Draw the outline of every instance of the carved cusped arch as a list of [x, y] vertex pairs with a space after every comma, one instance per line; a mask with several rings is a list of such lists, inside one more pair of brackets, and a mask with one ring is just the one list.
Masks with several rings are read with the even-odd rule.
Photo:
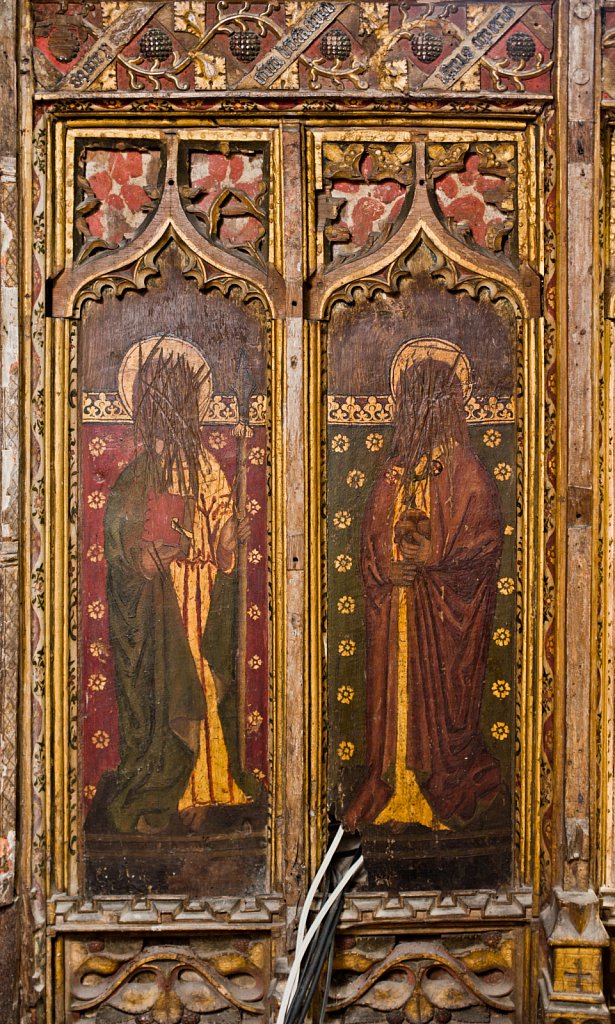
[[[258, 301], [269, 318], [275, 316], [276, 304], [265, 284], [212, 265], [205, 258], [190, 247], [173, 226], [169, 225], [160, 237], [150, 248], [135, 259], [105, 272], [90, 276], [79, 282], [76, 291], [62, 295], [62, 302], [67, 301], [65, 316], [79, 318], [88, 303], [101, 301], [105, 295], [112, 295], [119, 299], [128, 291], [142, 292], [147, 290], [149, 282], [161, 274], [161, 261], [166, 253], [175, 250], [181, 260], [181, 272], [184, 278], [194, 283], [199, 291], [216, 290], [227, 296], [233, 292], [244, 302]], [[68, 278], [62, 278], [58, 280], [59, 291]], [[56, 307], [54, 289], [54, 312]]]
[[151, 276], [156, 273], [156, 259], [171, 240], [178, 246], [184, 259], [183, 273], [201, 288], [210, 283], [235, 279], [238, 287], [260, 294], [271, 315], [278, 318], [284, 314], [285, 294], [284, 280], [273, 264], [252, 263], [215, 244], [198, 231], [193, 221], [188, 216], [179, 192], [178, 139], [172, 135], [168, 144], [165, 182], [160, 200], [154, 215], [140, 234], [121, 248], [103, 252], [84, 262], [66, 266], [52, 284], [52, 316], [59, 318], [71, 318], [80, 308], [85, 298], [98, 299], [108, 287], [119, 297], [128, 289], [143, 289]]
[[484, 290], [495, 300], [506, 297], [524, 319], [539, 315], [540, 293], [539, 277], [526, 261], [517, 269], [511, 262], [472, 249], [445, 229], [434, 210], [427, 186], [424, 143], [416, 142], [416, 191], [413, 203], [403, 224], [376, 252], [371, 252], [338, 266], [316, 273], [308, 284], [308, 308], [310, 317], [315, 320], [325, 319], [333, 303], [358, 291], [373, 295], [379, 290], [394, 290], [406, 271], [407, 263], [422, 243], [433, 253], [435, 262], [434, 273], [450, 291], [464, 291], [476, 299]]

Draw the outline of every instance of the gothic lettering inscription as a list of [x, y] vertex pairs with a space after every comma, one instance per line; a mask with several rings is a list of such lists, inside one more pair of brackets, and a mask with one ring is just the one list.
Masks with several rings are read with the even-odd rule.
[[519, 5], [505, 4], [497, 14], [490, 13], [480, 24], [476, 30], [463, 40], [451, 54], [423, 84], [423, 91], [431, 88], [439, 90], [451, 87], [473, 66], [477, 63], [514, 23], [520, 19], [532, 5], [528, 4]]
[[324, 29], [335, 20], [348, 4], [323, 2], [318, 4], [310, 11], [278, 42], [274, 48], [239, 84], [238, 88], [243, 89], [267, 88], [275, 82], [287, 68], [291, 66]]
[[120, 51], [163, 5], [159, 3], [125, 12], [113, 22], [88, 53], [74, 66], [66, 77], [60, 84], [60, 88], [75, 90], [88, 88], [108, 67]]

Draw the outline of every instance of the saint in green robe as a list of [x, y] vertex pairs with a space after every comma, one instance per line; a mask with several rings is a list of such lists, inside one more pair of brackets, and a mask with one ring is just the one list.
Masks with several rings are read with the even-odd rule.
[[110, 824], [120, 832], [161, 831], [170, 824], [197, 759], [199, 726], [206, 713], [204, 695], [188, 643], [169, 569], [162, 567], [149, 579], [141, 565], [142, 541], [148, 487], [145, 456], [138, 456], [120, 475], [108, 498], [104, 532], [110, 634], [115, 670], [120, 742], [120, 761], [117, 771], [117, 784], [107, 810]]

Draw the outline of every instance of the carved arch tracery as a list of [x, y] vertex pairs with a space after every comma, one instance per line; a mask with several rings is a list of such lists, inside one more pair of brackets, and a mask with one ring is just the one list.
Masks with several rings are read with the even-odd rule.
[[200, 233], [188, 216], [177, 185], [179, 174], [178, 160], [179, 140], [175, 134], [169, 134], [166, 158], [166, 172], [162, 193], [155, 212], [140, 234], [120, 248], [106, 251], [84, 262], [65, 268], [52, 284], [52, 316], [65, 319], [78, 312], [86, 298], [98, 300], [107, 288], [119, 297], [127, 290], [145, 288], [149, 278], [157, 273], [157, 257], [172, 239], [183, 255], [183, 275], [194, 280], [200, 289], [209, 286], [224, 290], [234, 286], [241, 288], [243, 297], [260, 295], [265, 306], [275, 318], [283, 315], [285, 290], [283, 278], [273, 264], [251, 264], [227, 249], [222, 249]]
[[507, 297], [523, 318], [538, 316], [540, 297], [539, 277], [526, 261], [517, 269], [510, 263], [485, 253], [479, 254], [445, 229], [434, 210], [427, 188], [425, 142], [416, 142], [416, 190], [412, 205], [403, 224], [378, 250], [356, 258], [350, 263], [317, 272], [308, 284], [308, 309], [310, 318], [315, 320], [326, 319], [333, 303], [358, 289], [366, 294], [395, 289], [408, 259], [422, 241], [433, 252], [436, 262], [434, 273], [450, 291], [464, 291], [475, 298], [485, 289], [492, 299]]

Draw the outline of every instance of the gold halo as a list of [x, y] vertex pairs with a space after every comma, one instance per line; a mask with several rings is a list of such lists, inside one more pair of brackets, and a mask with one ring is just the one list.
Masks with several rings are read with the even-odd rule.
[[391, 393], [394, 399], [400, 375], [409, 366], [431, 358], [443, 362], [454, 369], [461, 385], [466, 404], [471, 396], [473, 387], [471, 365], [468, 358], [461, 348], [450, 341], [443, 339], [431, 337], [409, 339], [400, 346], [395, 355], [392, 363], [390, 375]]
[[213, 389], [210, 367], [202, 353], [194, 344], [184, 339], [168, 335], [157, 335], [136, 342], [126, 353], [121, 363], [118, 374], [118, 390], [121, 401], [131, 418], [133, 411], [133, 389], [140, 362], [144, 362], [157, 345], [161, 354], [184, 355], [190, 367], [196, 370], [206, 369], [200, 389], [199, 400], [199, 419], [204, 420], [207, 414]]

